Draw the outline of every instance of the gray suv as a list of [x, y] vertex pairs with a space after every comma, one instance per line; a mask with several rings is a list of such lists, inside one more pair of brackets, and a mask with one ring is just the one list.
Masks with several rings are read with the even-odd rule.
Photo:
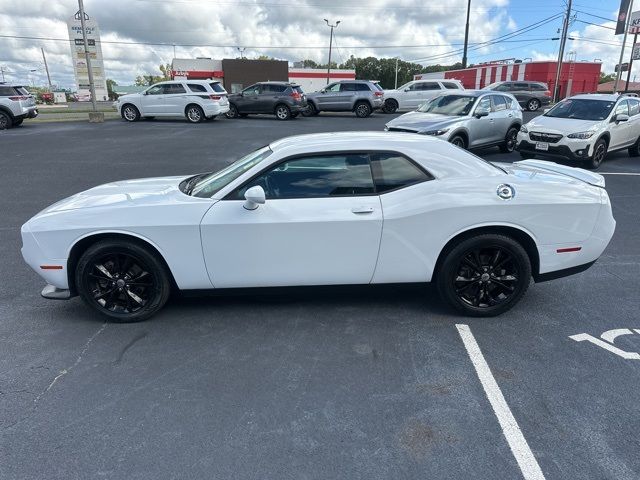
[[244, 118], [251, 114], [274, 114], [278, 120], [288, 120], [296, 117], [305, 110], [307, 106], [305, 94], [300, 86], [293, 83], [278, 81], [260, 82], [250, 86], [240, 92], [229, 95], [229, 111], [225, 114], [227, 118]]
[[499, 81], [484, 87], [484, 90], [493, 90], [499, 92], [508, 92], [516, 98], [520, 105], [530, 111], [535, 111], [542, 107], [550, 104], [552, 100], [551, 93], [547, 84], [541, 82], [525, 81]]
[[38, 114], [34, 96], [29, 93], [26, 88], [20, 85], [16, 85], [0, 82], [0, 130], [7, 129], [12, 127], [21, 125], [25, 118], [35, 118]]
[[378, 84], [370, 81], [360, 80], [348, 80], [331, 83], [318, 92], [314, 92], [307, 95], [307, 101], [308, 105], [307, 110], [302, 113], [307, 116], [317, 115], [320, 111], [348, 111], [353, 112], [360, 118], [368, 117], [374, 110], [379, 109], [383, 106], [384, 91]]
[[509, 153], [514, 151], [518, 132], [523, 122], [522, 111], [513, 95], [479, 90], [465, 90], [440, 94], [422, 105], [415, 111], [399, 116], [386, 124], [385, 130], [415, 133], [437, 137], [465, 149], [495, 146], [499, 146], [502, 152]]

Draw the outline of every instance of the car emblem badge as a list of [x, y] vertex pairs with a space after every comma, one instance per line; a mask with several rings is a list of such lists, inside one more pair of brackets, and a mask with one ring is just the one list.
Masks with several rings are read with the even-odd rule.
[[513, 187], [510, 185], [506, 184], [502, 184], [497, 187], [497, 194], [500, 198], [504, 200], [508, 200], [512, 199], [515, 195], [515, 191]]

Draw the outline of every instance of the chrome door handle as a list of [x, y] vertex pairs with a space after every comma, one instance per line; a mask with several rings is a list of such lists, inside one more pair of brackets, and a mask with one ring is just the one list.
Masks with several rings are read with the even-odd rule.
[[510, 118], [514, 116], [512, 114], [508, 114], [509, 119]]
[[375, 210], [374, 209], [373, 207], [367, 207], [361, 206], [363, 207], [355, 207], [351, 209], [351, 212], [355, 214], [362, 214], [371, 213]]

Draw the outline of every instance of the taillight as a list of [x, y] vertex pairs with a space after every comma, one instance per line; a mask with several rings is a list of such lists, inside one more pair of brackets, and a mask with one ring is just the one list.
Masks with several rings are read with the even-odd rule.
[[296, 100], [300, 100], [302, 96], [299, 92], [295, 91], [294, 91], [289, 95]]
[[384, 94], [384, 93], [379, 91], [375, 91], [374, 94], [374, 96], [378, 97], [382, 97]]
[[212, 100], [221, 100], [222, 96], [218, 95], [209, 95], [209, 98]]
[[548, 90], [544, 92], [545, 96], [551, 96], [551, 92], [552, 91]]
[[15, 101], [28, 100], [29, 98], [29, 96], [12, 96], [8, 99]]

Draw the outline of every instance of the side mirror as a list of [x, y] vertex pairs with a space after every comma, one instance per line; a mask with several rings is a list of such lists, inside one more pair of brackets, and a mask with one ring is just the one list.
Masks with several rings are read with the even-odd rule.
[[490, 110], [485, 110], [477, 109], [475, 112], [474, 116], [479, 119], [480, 118], [488, 116], [490, 112], [488, 111]]
[[266, 200], [265, 192], [262, 187], [258, 185], [250, 188], [246, 191], [244, 196], [246, 200], [243, 207], [248, 210], [253, 210], [257, 209], [259, 205], [265, 204]]
[[408, 87], [404, 89], [404, 92], [406, 92], [410, 91], [410, 87], [409, 89]]
[[616, 123], [621, 122], [625, 122], [629, 120], [629, 116], [625, 114], [618, 114], [614, 116], [614, 121], [615, 119]]

